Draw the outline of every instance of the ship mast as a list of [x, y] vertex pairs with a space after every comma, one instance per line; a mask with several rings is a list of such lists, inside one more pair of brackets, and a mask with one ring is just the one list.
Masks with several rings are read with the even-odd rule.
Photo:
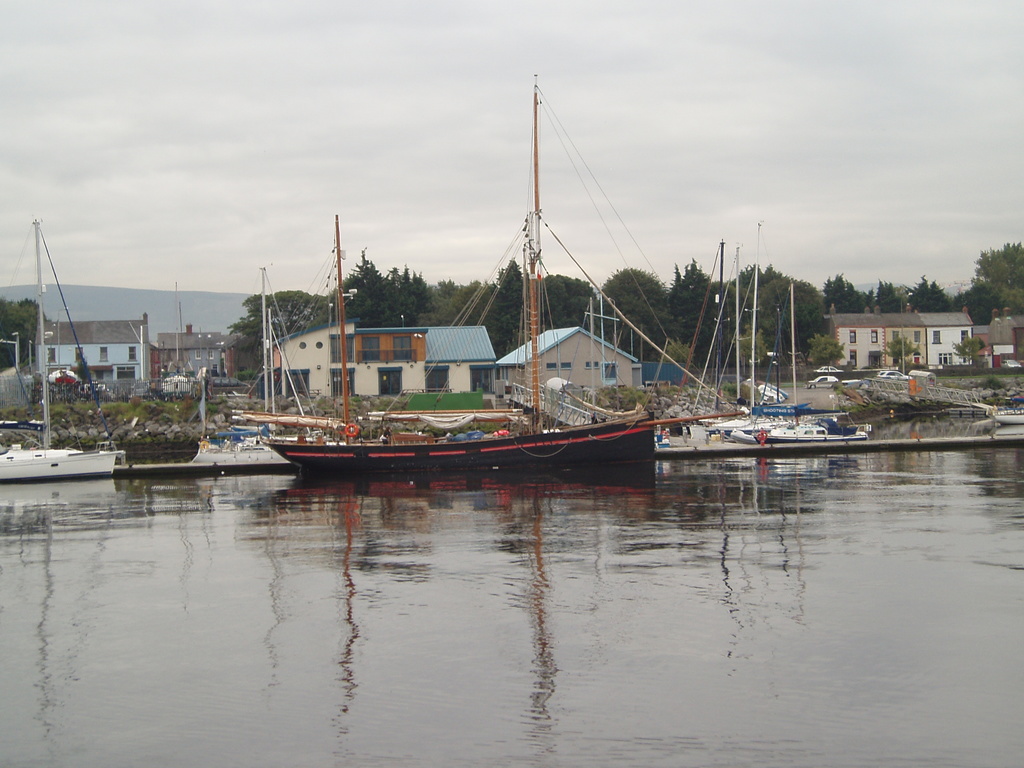
[[43, 435], [43, 448], [48, 450], [51, 446], [48, 376], [45, 335], [45, 323], [43, 303], [45, 289], [42, 276], [41, 240], [40, 223], [38, 219], [33, 222], [35, 241], [36, 265], [37, 281], [37, 365], [41, 375], [42, 411], [44, 428]]
[[538, 291], [540, 251], [539, 237], [541, 212], [539, 186], [539, 138], [538, 123], [539, 101], [539, 87], [535, 84], [533, 106], [533, 191], [534, 195], [533, 208], [530, 217], [529, 237], [527, 251], [528, 312], [530, 347], [530, 382], [533, 410], [532, 422], [535, 431], [539, 431], [541, 424], [539, 338], [540, 328]]
[[[343, 253], [340, 238], [340, 217], [336, 215], [335, 227], [336, 231], [336, 250], [338, 306], [339, 340], [339, 352], [341, 364], [341, 374], [343, 414], [343, 420], [346, 425], [350, 424], [350, 396], [348, 382], [345, 301], [342, 271], [342, 263]], [[349, 437], [346, 432], [346, 443]]]

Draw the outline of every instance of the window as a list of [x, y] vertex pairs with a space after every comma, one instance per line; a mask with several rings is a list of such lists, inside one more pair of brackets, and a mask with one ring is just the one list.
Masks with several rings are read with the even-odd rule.
[[[341, 362], [340, 343], [340, 337], [337, 333], [330, 336], [330, 363], [337, 364]], [[350, 333], [346, 337], [346, 362], [352, 363], [354, 359], [354, 338]], [[320, 341], [316, 342], [316, 349], [323, 349], [323, 342]]]
[[606, 380], [617, 380], [617, 363], [604, 363], [604, 369], [603, 378]]
[[900, 331], [895, 329], [891, 331], [891, 337], [894, 339], [900, 338]]
[[194, 359], [197, 361], [201, 361], [201, 350], [196, 349], [198, 350], [194, 350]]
[[129, 346], [127, 352], [128, 350], [128, 361], [137, 361], [137, 347], [133, 346]]
[[920, 343], [921, 341], [921, 331], [914, 331], [914, 343]]
[[850, 332], [849, 330], [849, 343], [851, 344], [855, 344], [857, 339], [856, 338], [856, 332], [855, 330], [851, 330]]
[[411, 361], [414, 359], [413, 354], [411, 336], [395, 336], [392, 341], [395, 361]]
[[[380, 362], [380, 341], [379, 337], [373, 336], [363, 336], [362, 341], [361, 362]], [[381, 394], [389, 394], [382, 391]]]
[[449, 368], [446, 366], [435, 366], [427, 369], [425, 380], [425, 387], [428, 392], [436, 392], [447, 391], [449, 388]]
[[953, 355], [950, 353], [940, 353], [938, 359], [940, 365], [953, 365]]
[[878, 332], [876, 329], [872, 329], [870, 333], [870, 339], [871, 343], [878, 343]]
[[561, 361], [561, 368], [564, 370], [571, 370], [572, 366], [572, 363], [563, 361], [562, 363]]
[[102, 345], [99, 349], [99, 362], [109, 362], [109, 358], [108, 347]]
[[47, 347], [47, 363], [56, 363], [56, 348], [52, 347]]
[[475, 368], [471, 367], [470, 374], [470, 387], [471, 391], [482, 391], [486, 393], [493, 393], [494, 389], [494, 372], [493, 368], [485, 367], [479, 367]]
[[968, 337], [968, 331], [964, 330], [963, 329], [960, 333], [960, 338], [961, 342], [967, 339]]
[[116, 366], [115, 377], [118, 380], [134, 380], [136, 377], [135, 372], [135, 368], [130, 366]]
[[932, 335], [932, 344], [941, 344], [941, 331], [935, 330]]
[[849, 353], [849, 361], [851, 368], [857, 368], [857, 354], [856, 350], [851, 350]]
[[557, 370], [558, 365], [557, 362], [547, 362], [546, 365], [546, 369], [549, 370]]

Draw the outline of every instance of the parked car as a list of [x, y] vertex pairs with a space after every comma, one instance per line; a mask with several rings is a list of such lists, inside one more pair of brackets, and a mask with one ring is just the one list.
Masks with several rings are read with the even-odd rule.
[[886, 380], [909, 380], [911, 377], [899, 371], [893, 370], [882, 370], [874, 378]]
[[1012, 359], [1006, 359], [1001, 361], [1001, 366], [1005, 368], [1022, 368], [1022, 363], [1016, 360]]
[[810, 381], [806, 384], [808, 389], [820, 387], [821, 386], [830, 387], [840, 382], [836, 376], [830, 375], [821, 375]]
[[828, 365], [826, 366], [822, 366], [813, 371], [818, 374], [837, 374], [843, 372], [839, 368], [832, 366]]

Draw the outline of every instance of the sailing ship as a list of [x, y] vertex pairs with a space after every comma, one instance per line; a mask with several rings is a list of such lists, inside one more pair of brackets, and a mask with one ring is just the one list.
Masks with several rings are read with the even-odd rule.
[[[528, 384], [518, 408], [473, 411], [387, 412], [374, 414], [380, 426], [380, 439], [362, 439], [363, 427], [351, 417], [348, 375], [341, 375], [342, 418], [246, 413], [242, 416], [249, 421], [304, 428], [313, 433], [264, 438], [264, 443], [309, 473], [338, 475], [357, 472], [572, 467], [650, 461], [655, 457], [655, 428], [661, 424], [640, 408], [627, 412], [592, 411], [576, 423], [555, 423], [549, 414], [561, 393], [541, 384], [538, 339], [541, 330], [539, 305], [541, 205], [537, 174], [539, 166], [538, 131], [539, 90], [535, 87], [533, 102], [533, 202], [526, 223], [524, 301], [527, 310]], [[340, 360], [347, 361], [340, 224], [335, 217]], [[438, 438], [430, 433], [397, 431], [392, 427], [416, 421], [434, 426], [438, 431], [459, 429], [472, 424], [489, 423], [491, 431], [477, 430]]]
[[41, 448], [26, 448], [16, 443], [0, 453], [0, 482], [47, 481], [74, 478], [112, 476], [114, 466], [124, 458], [124, 451], [117, 450], [107, 443], [94, 450], [60, 449], [51, 447], [51, 430], [49, 402], [49, 379], [44, 370], [45, 355], [41, 242], [40, 222], [36, 219], [33, 223], [35, 235], [37, 284], [37, 357], [41, 374], [42, 401]]

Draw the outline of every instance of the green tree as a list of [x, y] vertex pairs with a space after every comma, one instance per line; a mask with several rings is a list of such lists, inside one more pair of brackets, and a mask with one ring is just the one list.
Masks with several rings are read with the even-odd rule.
[[[763, 332], [766, 342], [774, 349], [777, 336], [779, 351], [790, 349], [790, 335], [796, 335], [796, 358], [806, 357], [809, 351], [809, 339], [824, 330], [824, 299], [822, 293], [813, 285], [805, 281], [799, 281], [768, 266], [763, 275], [759, 292], [759, 310], [758, 329]], [[792, 314], [789, 306], [791, 286], [793, 297]], [[791, 315], [795, 325], [795, 334], [791, 331]], [[784, 359], [789, 362], [788, 353]]]
[[428, 326], [438, 326], [457, 325], [464, 322], [475, 323], [479, 319], [473, 314], [475, 307], [474, 300], [480, 298], [487, 289], [479, 280], [466, 285], [458, 285], [450, 280], [443, 280], [430, 290], [430, 303], [428, 311], [420, 318], [420, 324]]
[[919, 347], [908, 339], [905, 334], [901, 334], [890, 339], [885, 348], [886, 354], [892, 359], [895, 366], [902, 368], [908, 359], [921, 353]]
[[984, 342], [978, 337], [973, 336], [969, 336], [956, 343], [953, 346], [953, 350], [956, 355], [962, 359], [969, 361], [972, 366], [978, 364], [978, 356], [981, 350], [984, 346]]
[[[702, 357], [706, 356], [714, 343], [717, 308], [709, 294], [711, 279], [695, 261], [691, 260], [681, 275], [678, 265], [675, 266], [673, 280], [667, 292], [666, 301], [667, 314], [666, 329], [669, 335], [691, 347], [692, 352]], [[723, 303], [724, 315], [723, 338], [729, 338], [734, 326], [731, 312], [724, 308], [730, 306], [727, 291]]]
[[[603, 285], [602, 290], [622, 313], [647, 336], [659, 345], [664, 345], [668, 340], [665, 328], [667, 317], [667, 291], [661, 280], [652, 273], [631, 267], [617, 271]], [[647, 359], [643, 355], [655, 355], [654, 351], [648, 349], [646, 343], [636, 338], [636, 346], [633, 353], [641, 360]]]
[[824, 334], [816, 334], [809, 339], [809, 350], [808, 357], [812, 364], [818, 366], [833, 365], [845, 359], [845, 350], [842, 344], [836, 340], [833, 336]]
[[907, 289], [902, 286], [896, 286], [892, 283], [879, 281], [877, 290], [868, 294], [869, 304], [873, 309], [876, 305], [882, 313], [899, 313], [904, 311], [907, 301]]
[[480, 322], [486, 326], [497, 356], [501, 357], [518, 347], [522, 341], [523, 313], [523, 273], [517, 261], [512, 260], [499, 272], [494, 285], [494, 293], [489, 310]]
[[548, 327], [555, 328], [582, 326], [594, 292], [590, 283], [581, 279], [557, 275], [548, 275], [542, 281], [543, 294], [542, 303]]
[[[328, 298], [298, 290], [276, 292], [268, 295], [266, 301], [270, 313], [275, 335], [281, 337], [327, 323], [330, 314]], [[261, 364], [261, 343], [263, 332], [262, 310], [263, 298], [261, 294], [255, 294], [244, 300], [242, 304], [247, 314], [230, 326], [229, 331], [241, 337], [237, 346], [238, 352], [245, 363], [239, 363], [239, 367], [248, 367]]]
[[933, 280], [930, 284], [923, 275], [918, 285], [908, 290], [908, 299], [912, 307], [919, 312], [948, 312], [953, 310], [952, 298]]
[[410, 271], [407, 265], [401, 272], [396, 268], [390, 270], [385, 282], [388, 302], [392, 308], [391, 313], [383, 318], [384, 326], [416, 326], [421, 324], [421, 320], [429, 311], [431, 304], [431, 292], [423, 277]]
[[375, 328], [385, 327], [391, 324], [385, 322], [385, 318], [394, 313], [398, 309], [391, 304], [392, 299], [386, 287], [386, 280], [373, 262], [368, 259], [365, 248], [360, 255], [360, 262], [348, 272], [344, 279], [345, 292], [350, 292], [354, 290], [356, 294], [346, 303], [346, 317], [358, 319], [360, 327]]
[[1024, 306], [1024, 246], [1019, 242], [1015, 244], [1006, 243], [1002, 249], [983, 251], [976, 262], [975, 283], [987, 283], [997, 291], [1003, 305], [1018, 313]]
[[862, 313], [866, 307], [870, 306], [868, 295], [854, 287], [843, 275], [840, 274], [825, 281], [822, 292], [824, 306], [826, 311], [830, 313]]
[[22, 299], [16, 302], [0, 298], [0, 337], [9, 341], [17, 341], [17, 352], [12, 344], [5, 344], [1, 345], [4, 351], [0, 352], [0, 360], [8, 361], [12, 367], [17, 359], [25, 365], [29, 358], [29, 352], [35, 339], [37, 328], [37, 303], [30, 299]]
[[994, 315], [1005, 306], [999, 293], [996, 288], [987, 282], [975, 280], [969, 289], [958, 294], [954, 299], [954, 307], [967, 307], [969, 315], [976, 324], [988, 324]]

